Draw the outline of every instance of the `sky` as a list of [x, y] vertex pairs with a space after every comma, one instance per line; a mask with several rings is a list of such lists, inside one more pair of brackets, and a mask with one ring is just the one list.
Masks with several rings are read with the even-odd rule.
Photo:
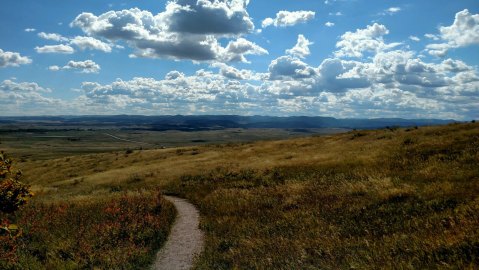
[[479, 1], [475, 0], [381, 0], [141, 0], [131, 1], [79, 0], [3, 0], [0, 10], [0, 113], [5, 116], [28, 115], [101, 115], [124, 114], [163, 115], [203, 115], [207, 114], [294, 116], [330, 116], [340, 118], [434, 118], [468, 120], [479, 118]]

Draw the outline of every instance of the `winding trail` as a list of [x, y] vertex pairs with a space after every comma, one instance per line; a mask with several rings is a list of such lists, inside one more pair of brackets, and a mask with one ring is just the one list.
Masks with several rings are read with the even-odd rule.
[[131, 140], [118, 137], [109, 133], [102, 133], [105, 135], [113, 138], [117, 140], [128, 142], [140, 144], [155, 145], [157, 144], [155, 144], [144, 142]]
[[185, 200], [177, 197], [167, 196], [163, 196], [168, 200], [174, 204], [178, 212], [176, 220], [173, 225], [172, 229], [167, 241], [162, 249], [158, 253], [152, 269], [157, 270], [186, 270], [192, 268], [194, 258], [202, 251], [204, 244], [204, 237], [203, 233], [199, 228], [199, 212], [194, 206]]

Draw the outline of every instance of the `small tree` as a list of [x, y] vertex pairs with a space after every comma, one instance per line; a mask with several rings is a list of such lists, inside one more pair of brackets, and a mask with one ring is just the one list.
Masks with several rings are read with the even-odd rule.
[[22, 174], [20, 170], [14, 172], [12, 166], [12, 160], [8, 158], [4, 153], [3, 150], [0, 154], [0, 212], [7, 214], [10, 214], [16, 211], [21, 206], [27, 202], [29, 198], [33, 195], [28, 186], [20, 182], [20, 179]]
[[20, 231], [17, 225], [11, 223], [12, 214], [28, 201], [33, 195], [28, 186], [20, 182], [21, 175], [21, 171], [13, 171], [12, 161], [2, 150], [0, 153], [0, 260], [10, 261], [15, 260], [16, 242], [16, 238], [20, 235]]

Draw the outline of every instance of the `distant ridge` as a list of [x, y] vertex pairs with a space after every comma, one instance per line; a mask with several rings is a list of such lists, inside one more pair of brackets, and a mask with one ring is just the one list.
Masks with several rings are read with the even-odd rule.
[[89, 126], [113, 126], [124, 129], [140, 129], [161, 131], [172, 130], [188, 131], [211, 130], [215, 130], [229, 128], [284, 128], [288, 129], [292, 128], [296, 129], [301, 128], [336, 128], [359, 129], [375, 129], [395, 126], [400, 127], [434, 125], [439, 125], [458, 122], [454, 120], [428, 119], [377, 118], [375, 119], [339, 119], [331, 117], [311, 116], [293, 116], [287, 117], [265, 116], [212, 115], [176, 115], [154, 116], [132, 115], [116, 115], [106, 116], [86, 115], [84, 116], [20, 116], [0, 117], [0, 124], [10, 124], [8, 125], [31, 123], [40, 123], [44, 126], [48, 126], [54, 128], [60, 128], [64, 126], [74, 127]]

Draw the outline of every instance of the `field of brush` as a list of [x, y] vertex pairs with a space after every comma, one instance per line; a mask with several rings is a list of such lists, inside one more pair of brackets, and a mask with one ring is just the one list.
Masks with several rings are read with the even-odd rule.
[[135, 129], [117, 128], [107, 125], [101, 129], [96, 126], [83, 126], [80, 130], [77, 126], [71, 127], [67, 126], [53, 127], [42, 124], [34, 125], [24, 123], [13, 125], [0, 124], [0, 148], [20, 160], [29, 160], [51, 159], [76, 155], [91, 154], [125, 150], [155, 149], [190, 146], [239, 142], [248, 142], [262, 140], [275, 140], [307, 136], [315, 134], [320, 135], [340, 133], [348, 130], [340, 128], [292, 129], [262, 129], [258, 128], [250, 129], [242, 129], [242, 128], [199, 131], [190, 132], [173, 130], [165, 131], [144, 130], [142, 126]]
[[[374, 269], [387, 268], [474, 269], [479, 263], [479, 123], [429, 127], [354, 131], [333, 135], [317, 135], [285, 140], [216, 144], [160, 149], [125, 147], [128, 143], [123, 140], [121, 148], [92, 153], [26, 155], [27, 151], [20, 143], [3, 139], [0, 147], [17, 157], [16, 167], [22, 169], [25, 181], [31, 185], [36, 195], [32, 201], [17, 214], [18, 224], [25, 229], [21, 244], [17, 249], [17, 261], [36, 266], [50, 264], [46, 269], [59, 268], [63, 264], [71, 267], [106, 268], [116, 265], [133, 269], [151, 262], [152, 250], [160, 246], [174, 216], [174, 209], [151, 189], [187, 198], [199, 208], [201, 216], [201, 228], [206, 234], [206, 248], [196, 262], [197, 269]], [[87, 248], [77, 248], [82, 237], [92, 238], [93, 243], [83, 243]], [[135, 252], [145, 246], [143, 253], [129, 257], [127, 252]], [[86, 215], [84, 224], [78, 221], [78, 215]], [[109, 246], [122, 246], [121, 250], [109, 250]], [[123, 219], [119, 226], [108, 224]], [[196, 135], [195, 140], [202, 140], [204, 136]], [[97, 216], [106, 216], [99, 222]]]

